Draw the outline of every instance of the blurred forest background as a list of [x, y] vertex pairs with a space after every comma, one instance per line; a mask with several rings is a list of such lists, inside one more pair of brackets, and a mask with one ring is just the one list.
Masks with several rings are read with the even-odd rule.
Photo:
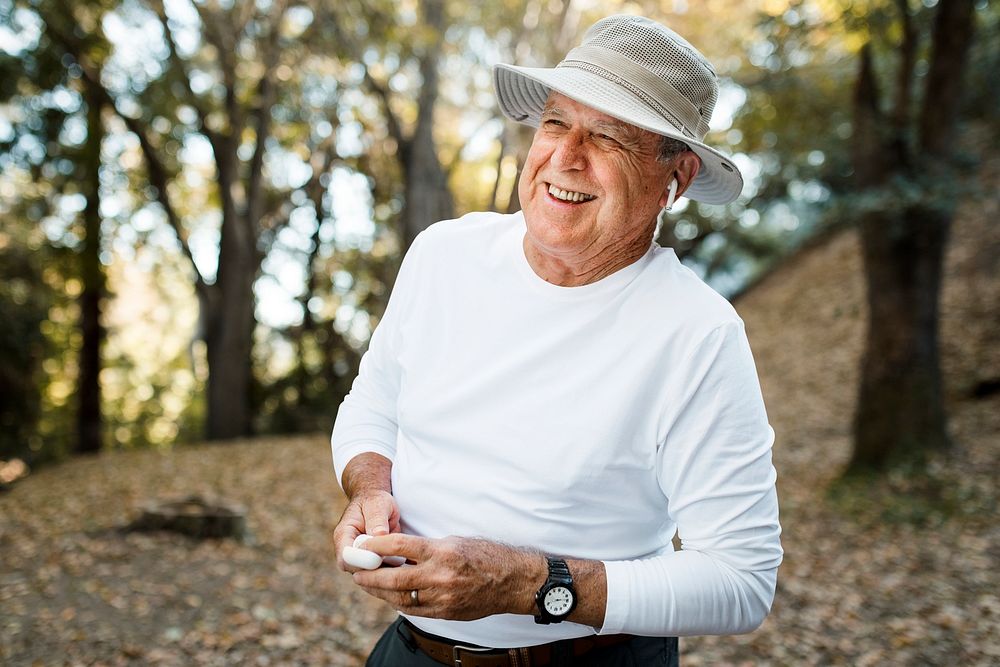
[[[597, 17], [618, 11], [640, 11], [664, 20], [703, 49], [718, 68], [722, 87], [709, 139], [731, 152], [748, 179], [742, 197], [725, 208], [682, 203], [659, 238], [722, 293], [733, 297], [805, 241], [833, 226], [856, 224], [894, 209], [908, 205], [913, 238], [931, 224], [914, 219], [918, 210], [953, 208], [956, 198], [978, 195], [961, 187], [972, 157], [950, 149], [955, 128], [976, 121], [995, 123], [998, 103], [997, 8], [964, 1], [966, 18], [937, 50], [956, 55], [946, 90], [935, 79], [935, 3], [814, 1], [614, 3], [520, 0], [465, 7], [438, 0], [403, 2], [115, 0], [83, 2], [0, 0], [0, 258], [3, 337], [0, 352], [0, 459], [20, 458], [33, 465], [103, 448], [167, 447], [177, 442], [328, 429], [391, 287], [395, 267], [413, 235], [432, 222], [476, 209], [517, 210], [515, 181], [532, 131], [502, 121], [493, 99], [490, 65], [499, 61], [531, 65], [554, 64]], [[878, 83], [870, 102], [887, 111], [874, 122], [886, 137], [861, 137], [874, 156], [851, 154], [867, 122], [855, 122], [862, 61]], [[917, 277], [898, 294], [914, 288], [936, 299], [938, 287]], [[891, 322], [912, 329], [924, 326], [914, 318]], [[944, 249], [947, 234], [924, 242]]]
[[[739, 301], [811, 253], [853, 233], [859, 245], [848, 288], [842, 266], [828, 263], [826, 275], [799, 275], [785, 289], [804, 293], [834, 274], [846, 281], [828, 288], [829, 303], [853, 293], [862, 340], [829, 340], [798, 389], [807, 397], [850, 348], [851, 375], [835, 389], [847, 418], [847, 449], [821, 487], [848, 470], [847, 485], [888, 478], [890, 496], [928, 489], [910, 474], [937, 476], [932, 500], [917, 504], [922, 521], [937, 512], [963, 426], [949, 427], [951, 395], [990, 397], [1000, 392], [1000, 366], [980, 362], [955, 379], [942, 379], [940, 320], [950, 234], [959, 209], [995, 227], [1000, 85], [1000, 5], [982, 0], [670, 0], [652, 1], [530, 0], [460, 3], [443, 0], [0, 0], [0, 488], [24, 485], [23, 504], [45, 474], [91, 476], [61, 483], [114, 487], [130, 500], [112, 513], [123, 521], [138, 501], [166, 491], [240, 494], [231, 478], [202, 479], [193, 471], [240, 458], [255, 471], [306, 460], [323, 439], [272, 439], [278, 435], [327, 433], [388, 297], [399, 260], [413, 236], [430, 223], [474, 210], [517, 211], [516, 182], [532, 130], [503, 121], [494, 101], [490, 68], [495, 62], [553, 66], [596, 19], [616, 12], [641, 13], [664, 22], [699, 47], [716, 66], [722, 88], [707, 142], [730, 152], [747, 179], [742, 196], [724, 207], [680, 200], [658, 238], [721, 293]], [[169, 452], [191, 483], [134, 481], [119, 489], [106, 466], [161, 466], [166, 459], [134, 456]], [[768, 391], [767, 367], [781, 368], [780, 327], [748, 329]], [[256, 530], [291, 562], [306, 567], [287, 545], [298, 534], [275, 513]], [[998, 303], [966, 330], [977, 350], [997, 344]], [[56, 520], [29, 502], [22, 523], [0, 523], [0, 551], [11, 548], [33, 520]], [[353, 639], [335, 649], [356, 662], [372, 629], [337, 625]], [[17, 578], [0, 581], [0, 604], [25, 594]], [[152, 659], [134, 644], [117, 646], [119, 661]], [[1000, 558], [994, 525], [977, 552]], [[176, 544], [129, 542], [120, 549], [146, 553]], [[175, 446], [249, 438], [221, 450]], [[996, 510], [992, 486], [968, 507]], [[248, 624], [279, 623], [249, 603]], [[995, 624], [1000, 608], [994, 595], [980, 614]], [[49, 553], [26, 547], [7, 566]], [[993, 286], [994, 262], [971, 283]], [[110, 546], [75, 545], [99, 560]], [[27, 626], [12, 620], [0, 630], [14, 638]], [[779, 320], [795, 296], [770, 304]], [[109, 525], [90, 517], [74, 531]], [[76, 611], [49, 620], [71, 626]], [[385, 616], [377, 609], [367, 617], [372, 628]], [[778, 475], [799, 469], [795, 456]], [[810, 424], [812, 412], [788, 420]]]

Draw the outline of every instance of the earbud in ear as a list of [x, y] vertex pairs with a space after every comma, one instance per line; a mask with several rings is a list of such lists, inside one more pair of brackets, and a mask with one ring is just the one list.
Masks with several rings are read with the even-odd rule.
[[667, 210], [671, 210], [675, 200], [678, 184], [676, 179], [673, 179], [669, 186], [668, 199], [665, 208]]

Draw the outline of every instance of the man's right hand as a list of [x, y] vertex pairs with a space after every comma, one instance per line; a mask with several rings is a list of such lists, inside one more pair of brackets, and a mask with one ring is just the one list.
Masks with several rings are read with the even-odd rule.
[[345, 563], [342, 555], [345, 547], [352, 546], [355, 539], [362, 533], [377, 536], [400, 532], [400, 512], [391, 491], [391, 461], [382, 455], [367, 451], [352, 458], [343, 471], [342, 484], [349, 501], [343, 515], [334, 532], [334, 541], [338, 566], [343, 570], [354, 573], [358, 569]]
[[349, 502], [334, 532], [334, 538], [338, 567], [346, 572], [354, 572], [358, 569], [345, 563], [342, 556], [344, 547], [352, 546], [355, 539], [362, 533], [377, 536], [400, 532], [400, 517], [398, 508], [391, 493], [381, 490], [372, 490], [355, 495]]

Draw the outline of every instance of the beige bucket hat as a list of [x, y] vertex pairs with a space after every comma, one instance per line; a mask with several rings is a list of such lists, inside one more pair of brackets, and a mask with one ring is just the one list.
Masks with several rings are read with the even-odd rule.
[[700, 157], [702, 165], [695, 179], [684, 194], [688, 198], [710, 204], [725, 204], [739, 196], [743, 185], [742, 175], [729, 157], [703, 143], [718, 95], [718, 79], [712, 66], [703, 55], [676, 33], [655, 21], [639, 16], [617, 15], [600, 20], [587, 31], [580, 46], [571, 50], [556, 68], [531, 68], [498, 63], [493, 70], [495, 87], [501, 111], [510, 119], [537, 127], [549, 92], [554, 90], [592, 108], [644, 129], [683, 141]]

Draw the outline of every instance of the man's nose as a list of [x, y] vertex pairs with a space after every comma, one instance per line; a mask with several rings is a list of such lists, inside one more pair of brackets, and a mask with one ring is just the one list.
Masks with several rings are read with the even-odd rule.
[[554, 152], [551, 158], [553, 165], [561, 169], [583, 169], [586, 165], [586, 159], [584, 142], [585, 138], [579, 133], [573, 132], [569, 132], [558, 139], [558, 143]]

